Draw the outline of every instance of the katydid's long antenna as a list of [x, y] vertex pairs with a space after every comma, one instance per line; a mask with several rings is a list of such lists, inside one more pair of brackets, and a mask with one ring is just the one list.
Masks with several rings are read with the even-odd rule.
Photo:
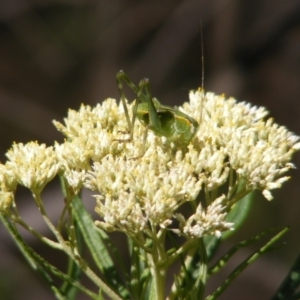
[[204, 54], [203, 39], [203, 35], [202, 22], [201, 22], [200, 26], [200, 30], [201, 46], [201, 73], [202, 73], [201, 76], [202, 76], [201, 85], [202, 90], [204, 90]]
[[204, 52], [203, 41], [203, 37], [202, 22], [200, 22], [200, 28], [201, 46], [201, 78], [201, 101], [200, 110], [199, 127], [200, 127], [202, 122], [203, 108], [203, 103], [205, 94], [204, 93]]

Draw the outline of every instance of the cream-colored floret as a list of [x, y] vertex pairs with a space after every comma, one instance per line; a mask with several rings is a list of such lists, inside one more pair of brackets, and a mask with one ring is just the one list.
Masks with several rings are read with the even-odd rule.
[[180, 223], [179, 226], [182, 230], [183, 234], [190, 237], [197, 238], [212, 234], [220, 237], [222, 232], [227, 230], [231, 230], [234, 223], [226, 222], [225, 218], [227, 214], [225, 213], [226, 207], [222, 205], [225, 199], [224, 195], [216, 199], [208, 206], [206, 210], [199, 204], [197, 208], [195, 213], [190, 216], [187, 220], [181, 215], [176, 215]]

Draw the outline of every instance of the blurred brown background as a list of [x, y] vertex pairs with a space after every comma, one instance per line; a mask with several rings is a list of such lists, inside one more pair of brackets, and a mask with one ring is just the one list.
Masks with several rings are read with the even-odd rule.
[[[52, 145], [54, 140], [63, 140], [51, 123], [52, 119], [62, 120], [69, 108], [78, 109], [81, 102], [93, 105], [108, 97], [119, 97], [114, 74], [122, 68], [135, 83], [145, 76], [150, 79], [152, 94], [165, 104], [176, 105], [188, 100], [188, 91], [201, 85], [201, 42], [204, 46], [205, 68], [205, 90], [221, 93], [268, 108], [276, 122], [287, 126], [290, 130], [300, 134], [300, 0], [243, 0], [187, 0], [149, 1], [109, 0], [0, 0], [0, 132], [1, 162], [5, 161], [5, 153], [13, 141], [24, 142], [35, 140]], [[243, 227], [242, 233], [233, 236], [224, 247], [223, 251], [242, 238], [249, 237], [268, 227], [290, 225], [292, 230], [285, 236], [286, 245], [278, 250], [267, 254], [248, 269], [220, 299], [268, 299], [274, 292], [299, 252], [300, 208], [299, 202], [300, 190], [300, 175], [297, 169], [291, 172], [292, 178], [281, 190], [275, 192], [275, 199], [270, 203], [258, 196], [251, 212]], [[49, 290], [26, 265], [8, 235], [0, 224], [0, 299], [54, 299]], [[22, 208], [26, 216], [44, 231], [44, 224], [33, 216], [29, 197], [25, 194]], [[53, 192], [48, 193], [48, 208], [55, 214], [56, 206]], [[46, 250], [32, 241], [32, 245], [41, 252]], [[294, 163], [300, 167], [300, 156], [295, 155]], [[224, 272], [212, 285], [224, 280]], [[241, 259], [250, 253], [241, 250]], [[56, 254], [45, 253], [55, 261]], [[203, 30], [203, 39], [201, 39], [201, 23]]]

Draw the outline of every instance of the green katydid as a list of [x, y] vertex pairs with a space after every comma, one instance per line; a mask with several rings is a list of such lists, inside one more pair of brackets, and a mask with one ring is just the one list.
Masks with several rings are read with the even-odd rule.
[[[138, 87], [131, 81], [123, 71], [119, 71], [116, 76], [120, 97], [123, 104], [126, 117], [129, 129], [130, 135], [129, 141], [133, 139], [134, 125], [136, 118], [144, 125], [146, 129], [144, 139], [144, 143], [147, 136], [147, 130], [149, 129], [159, 136], [163, 136], [181, 147], [186, 147], [194, 136], [199, 126], [198, 122], [196, 120], [182, 112], [176, 107], [172, 107], [163, 105], [155, 98], [151, 96], [148, 79], [142, 79], [139, 83]], [[133, 109], [133, 115], [131, 121], [130, 119], [124, 93], [123, 83], [124, 81], [136, 95], [136, 100]]]

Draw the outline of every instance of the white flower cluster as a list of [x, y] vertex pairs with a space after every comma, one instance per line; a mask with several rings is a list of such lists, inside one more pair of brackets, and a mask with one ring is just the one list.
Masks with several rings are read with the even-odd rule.
[[[233, 224], [225, 221], [226, 216], [232, 205], [246, 194], [256, 189], [261, 189], [268, 200], [272, 198], [270, 190], [278, 187], [289, 178], [282, 175], [293, 166], [290, 162], [293, 153], [300, 149], [299, 138], [270, 120], [264, 121], [267, 111], [263, 108], [252, 107], [245, 103], [238, 103], [234, 100], [197, 90], [190, 93], [190, 101], [178, 109], [199, 122], [199, 128], [189, 144], [178, 147], [180, 141], [173, 142], [149, 130], [144, 141], [145, 128], [137, 119], [135, 123], [133, 140], [129, 142], [129, 130], [122, 104], [117, 105], [115, 99], [108, 99], [94, 108], [82, 105], [79, 111], [70, 110], [68, 116], [64, 121], [65, 125], [54, 121], [55, 127], [65, 135], [66, 141], [61, 144], [56, 143], [54, 148], [34, 143], [14, 145], [7, 155], [8, 162], [0, 168], [2, 182], [0, 200], [2, 210], [7, 210], [9, 194], [17, 184], [22, 184], [30, 189], [39, 191], [60, 171], [76, 194], [83, 186], [97, 193], [96, 211], [102, 219], [95, 224], [107, 230], [118, 230], [133, 235], [145, 232], [154, 227], [168, 228], [181, 235], [191, 238], [196, 238], [211, 234], [220, 236], [222, 231], [232, 229]], [[189, 203], [194, 209], [189, 216], [185, 217], [178, 212], [179, 207]], [[228, 191], [222, 194], [217, 190], [226, 183]], [[200, 201], [196, 198], [201, 192], [206, 198]], [[132, 104], [128, 104], [129, 112], [132, 113]], [[174, 227], [177, 222], [178, 228]]]
[[[290, 178], [282, 175], [295, 166], [290, 163], [293, 153], [300, 149], [299, 137], [290, 132], [284, 127], [274, 123], [272, 119], [262, 120], [269, 113], [262, 107], [258, 108], [249, 104], [244, 102], [238, 103], [233, 98], [225, 99], [224, 96], [217, 96], [211, 93], [207, 93], [204, 99], [201, 128], [197, 134], [197, 138], [202, 141], [206, 148], [210, 143], [213, 148], [213, 152], [210, 157], [214, 156], [219, 157], [219, 163], [225, 156], [228, 167], [235, 171], [239, 178], [245, 180], [248, 190], [253, 190], [258, 189], [263, 191], [263, 195], [270, 201], [272, 197], [270, 190], [281, 187], [282, 183]], [[199, 107], [199, 103], [200, 91], [190, 94], [191, 104], [185, 104], [184, 108], [189, 115], [196, 117], [195, 112]], [[214, 166], [215, 173], [220, 166], [218, 162], [218, 166]]]
[[47, 183], [53, 179], [56, 175], [58, 171], [59, 166], [56, 154], [53, 147], [48, 147], [44, 144], [39, 145], [37, 142], [31, 142], [27, 144], [14, 144], [10, 150], [6, 154], [8, 160], [6, 164], [6, 171], [10, 170], [13, 175], [16, 182], [20, 184], [37, 193], [41, 192]]

